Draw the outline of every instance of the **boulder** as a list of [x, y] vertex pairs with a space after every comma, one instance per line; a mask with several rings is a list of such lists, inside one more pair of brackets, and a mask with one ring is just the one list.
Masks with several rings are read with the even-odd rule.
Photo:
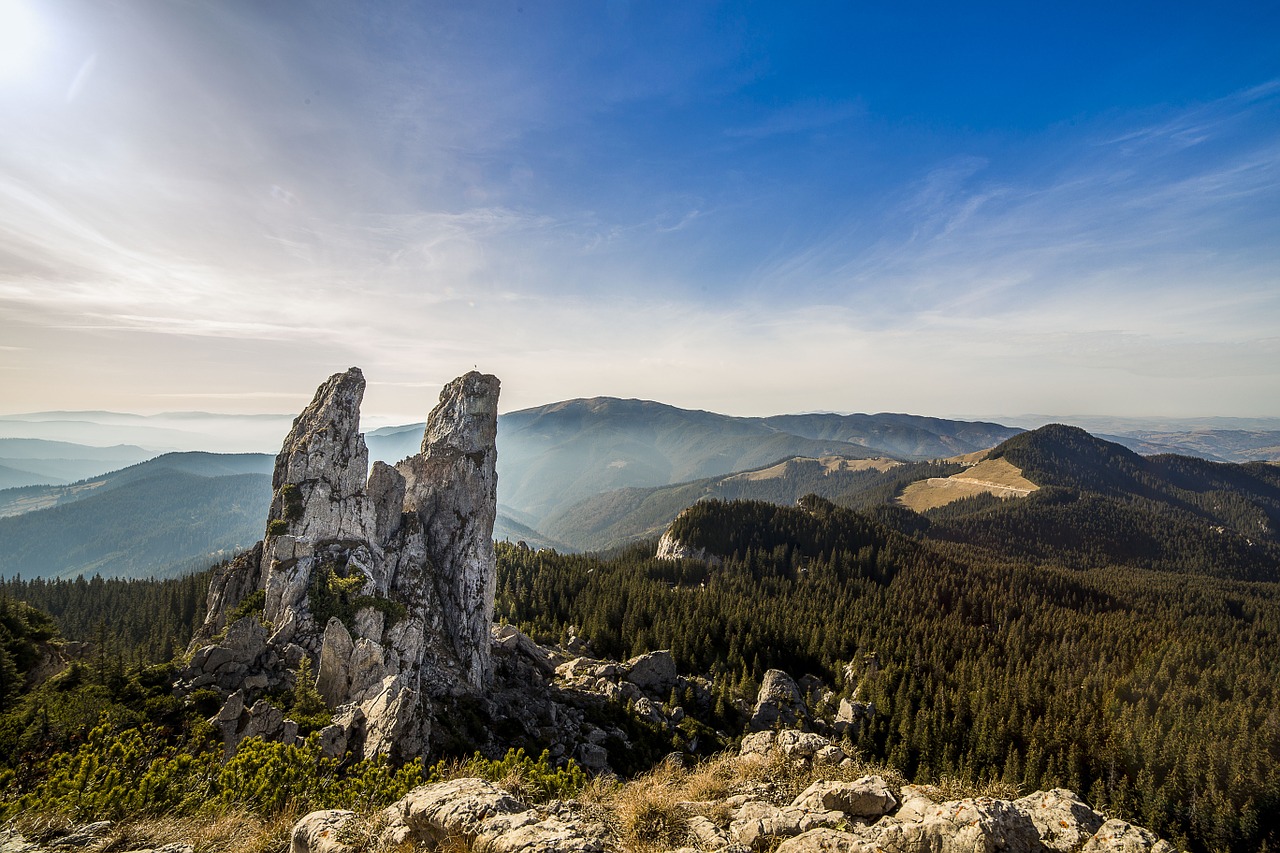
[[325, 627], [319, 658], [319, 670], [315, 687], [330, 709], [335, 708], [349, 699], [348, 689], [350, 680], [349, 667], [354, 644], [350, 632], [336, 616], [330, 618]]
[[665, 700], [677, 681], [677, 672], [675, 663], [670, 651], [660, 650], [636, 657], [628, 661], [620, 668], [624, 678], [642, 689], [652, 697]]
[[1039, 834], [1041, 841], [1048, 849], [1062, 853], [1074, 853], [1104, 825], [1105, 818], [1093, 810], [1072, 792], [1064, 789], [1054, 789], [1049, 791], [1041, 791], [1015, 801], [1015, 805], [1029, 815]]
[[819, 827], [834, 827], [842, 825], [847, 821], [845, 815], [831, 811], [817, 811], [791, 806], [780, 808], [761, 802], [748, 802], [738, 811], [737, 816], [730, 824], [728, 833], [735, 843], [751, 850], [769, 849], [779, 838], [789, 838]]
[[780, 725], [786, 728], [794, 728], [810, 722], [809, 713], [796, 682], [783, 671], [774, 669], [766, 672], [748, 723], [751, 731], [761, 731], [774, 729]]
[[793, 801], [792, 806], [815, 811], [837, 811], [853, 817], [876, 819], [896, 808], [897, 801], [883, 778], [879, 776], [865, 776], [852, 782], [828, 781], [816, 781]]
[[357, 853], [355, 848], [339, 840], [341, 829], [355, 817], [355, 813], [347, 810], [332, 809], [313, 812], [305, 816], [294, 826], [290, 836], [290, 853]]
[[817, 828], [783, 841], [776, 849], [775, 853], [872, 853], [877, 849], [867, 842], [849, 833], [830, 828]]
[[778, 732], [766, 731], [753, 733], [744, 737], [740, 745], [740, 756], [756, 756], [764, 758], [776, 752], [792, 759], [817, 760], [821, 763], [838, 763], [845, 758], [843, 751], [824, 737], [815, 733], [786, 730]]
[[1148, 830], [1118, 819], [1106, 820], [1095, 834], [1080, 849], [1080, 853], [1149, 853], [1174, 853], [1175, 849], [1170, 843], [1159, 839]]

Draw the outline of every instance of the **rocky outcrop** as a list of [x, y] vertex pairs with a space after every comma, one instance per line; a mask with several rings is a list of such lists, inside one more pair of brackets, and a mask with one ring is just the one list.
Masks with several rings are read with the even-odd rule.
[[487, 678], [490, 628], [493, 616], [496, 575], [492, 534], [496, 513], [496, 452], [498, 379], [473, 372], [452, 381], [442, 392], [440, 401], [428, 418], [420, 454], [398, 463], [396, 469], [405, 479], [404, 511], [415, 514], [422, 527], [427, 554], [438, 570], [434, 577], [445, 636], [449, 638], [468, 685], [479, 689]]
[[750, 719], [750, 731], [763, 731], [779, 727], [794, 728], [806, 724], [810, 719], [809, 711], [797, 683], [784, 671], [773, 669], [765, 673]]
[[[678, 802], [648, 806], [625, 794], [613, 802], [619, 809], [646, 816], [645, 829], [663, 827], [669, 839], [686, 844], [675, 853], [778, 851], [785, 853], [993, 853], [1173, 853], [1173, 847], [1142, 828], [1098, 814], [1069, 790], [1055, 789], [1012, 800], [979, 797], [936, 802], [927, 788], [909, 785], [895, 790], [882, 776], [870, 775], [852, 779], [818, 779], [793, 799], [778, 799], [778, 786], [772, 782], [738, 783], [747, 793], [728, 795], [723, 800]], [[363, 832], [370, 842], [361, 847], [334, 847], [335, 839], [359, 837], [362, 832], [343, 831], [356, 817], [349, 812], [323, 811], [306, 816], [294, 827], [292, 853], [356, 853], [365, 850], [462, 843], [477, 851], [590, 851], [670, 848], [629, 839], [606, 798], [587, 807], [573, 801], [531, 806], [494, 783], [471, 777], [419, 786], [367, 824], [378, 832]]]
[[684, 559], [692, 559], [704, 561], [711, 565], [720, 565], [722, 561], [719, 556], [711, 554], [702, 548], [693, 546], [678, 539], [668, 530], [660, 537], [655, 559], [671, 560]]
[[[606, 848], [607, 828], [580, 815], [569, 814], [567, 819], [547, 808], [529, 806], [490, 782], [470, 777], [418, 787], [380, 814], [378, 823], [383, 827], [375, 842], [382, 850], [421, 845], [465, 844], [467, 848], [492, 853], [527, 853], [552, 850], [568, 853], [602, 853]], [[305, 815], [292, 829], [290, 853], [353, 853], [356, 849], [340, 841], [345, 826], [357, 817], [350, 811], [328, 810]]]
[[181, 693], [204, 687], [216, 689], [228, 702], [216, 720], [231, 748], [249, 732], [288, 740], [291, 728], [259, 705], [264, 695], [292, 687], [304, 658], [324, 703], [352, 728], [327, 734], [326, 744], [372, 753], [419, 755], [429, 743], [433, 700], [483, 692], [490, 678], [490, 634], [496, 578], [492, 533], [496, 509], [496, 424], [498, 379], [472, 372], [447, 385], [429, 417], [420, 453], [392, 467], [378, 462], [369, 472], [367, 449], [359, 427], [365, 380], [357, 367], [328, 378], [293, 424], [275, 461], [272, 501], [263, 542], [214, 574], [208, 600], [208, 617], [193, 641], [192, 661], [176, 688]]
[[896, 812], [887, 812], [872, 823], [844, 811], [851, 820], [844, 828], [820, 828], [796, 834], [776, 847], [778, 853], [814, 853], [832, 851], [852, 853], [916, 853], [922, 849], [939, 853], [986, 853], [995, 849], [1016, 853], [1101, 853], [1106, 850], [1115, 853], [1173, 853], [1175, 848], [1148, 831], [1119, 820], [1109, 820], [1092, 810], [1072, 792], [1059, 789], [1034, 794], [1016, 801], [982, 798], [934, 802], [919, 787], [905, 786], [901, 793], [904, 803]]

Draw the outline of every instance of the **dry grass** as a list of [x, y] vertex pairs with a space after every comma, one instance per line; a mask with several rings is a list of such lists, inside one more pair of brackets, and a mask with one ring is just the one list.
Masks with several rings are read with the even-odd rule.
[[625, 849], [637, 853], [653, 853], [681, 846], [687, 834], [688, 812], [681, 806], [682, 798], [679, 793], [686, 771], [664, 761], [648, 773], [604, 791], [599, 804], [610, 818], [609, 822], [625, 845]]
[[1001, 498], [1011, 498], [1024, 497], [1040, 486], [1022, 476], [1022, 471], [1003, 458], [995, 459], [984, 459], [971, 467], [948, 478], [931, 478], [910, 484], [897, 499], [897, 503], [918, 512], [946, 505], [962, 498], [982, 494], [991, 494]]
[[992, 781], [976, 785], [962, 781], [950, 776], [943, 776], [934, 782], [916, 786], [920, 791], [936, 802], [942, 802], [967, 798], [1016, 799], [1024, 795], [1020, 785], [998, 781]]
[[161, 846], [176, 841], [191, 844], [197, 853], [288, 853], [292, 827], [302, 815], [295, 810], [287, 810], [269, 819], [263, 819], [247, 813], [231, 812], [177, 818], [161, 817], [123, 821], [113, 826], [99, 850], [108, 853]]

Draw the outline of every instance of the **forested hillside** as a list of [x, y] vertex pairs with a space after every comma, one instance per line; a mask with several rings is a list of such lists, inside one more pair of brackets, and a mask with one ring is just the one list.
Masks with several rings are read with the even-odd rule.
[[541, 528], [546, 534], [581, 550], [604, 550], [660, 535], [684, 508], [696, 502], [712, 498], [761, 500], [784, 505], [794, 504], [801, 496], [811, 493], [830, 498], [882, 491], [885, 483], [898, 483], [901, 477], [897, 470], [918, 471], [920, 463], [901, 463], [891, 460], [828, 456], [820, 458], [793, 457], [759, 469], [668, 486], [619, 489], [592, 496], [545, 519]]
[[0, 438], [0, 489], [43, 484], [62, 484], [91, 477], [148, 459], [157, 454], [136, 446], [120, 444], [110, 447], [99, 447], [60, 441], [54, 441], [31, 438]]
[[71, 641], [88, 642], [133, 663], [164, 663], [184, 649], [204, 617], [210, 571], [203, 571], [178, 578], [138, 580], [80, 576], [74, 579], [0, 579], [0, 600], [25, 602], [50, 616], [61, 637]]
[[1022, 557], [1082, 568], [1100, 568], [1117, 565], [1253, 580], [1280, 581], [1280, 467], [1265, 463], [1227, 464], [1174, 455], [1143, 457], [1075, 428], [1054, 425], [1017, 436], [990, 452], [992, 458], [1006, 458], [1042, 489], [1021, 500], [1002, 501], [982, 495], [927, 512], [929, 538], [981, 547], [990, 554]]
[[132, 479], [74, 502], [0, 519], [0, 577], [74, 577], [80, 574], [125, 577], [171, 577], [200, 570], [247, 547], [261, 537], [264, 509], [270, 502], [270, 477], [265, 474], [235, 474], [227, 476], [205, 476], [166, 468], [152, 476]]
[[500, 548], [499, 613], [543, 639], [556, 639], [573, 628], [600, 653], [619, 657], [670, 647], [683, 669], [711, 672], [722, 698], [750, 697], [765, 668], [814, 673], [875, 705], [875, 718], [859, 735], [856, 746], [921, 781], [949, 774], [968, 779], [1001, 779], [1035, 789], [1060, 785], [1086, 793], [1093, 805], [1130, 816], [1195, 850], [1257, 850], [1280, 843], [1280, 586], [1122, 567], [1067, 569], [911, 539], [857, 513], [813, 499], [806, 510], [751, 503], [704, 502], [679, 519], [672, 533], [724, 556], [721, 565], [653, 560], [651, 548], [637, 546], [611, 558]]

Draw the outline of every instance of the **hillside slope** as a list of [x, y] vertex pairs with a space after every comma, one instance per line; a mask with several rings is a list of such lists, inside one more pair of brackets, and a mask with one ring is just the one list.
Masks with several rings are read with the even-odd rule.
[[836, 456], [825, 456], [820, 458], [798, 457], [753, 470], [660, 487], [619, 489], [592, 496], [547, 518], [542, 525], [546, 533], [581, 550], [601, 550], [660, 535], [682, 510], [696, 502], [716, 498], [725, 500], [750, 499], [785, 505], [794, 504], [801, 496], [812, 493], [829, 498], [861, 491], [884, 479], [887, 472], [903, 467], [903, 463], [886, 459], [852, 459]]
[[1145, 457], [1074, 427], [1051, 425], [1014, 437], [991, 451], [989, 458], [1007, 460], [1040, 489], [1022, 500], [1002, 502], [984, 495], [931, 510], [929, 536], [1040, 560], [1054, 560], [1077, 566], [1128, 565], [1250, 579], [1280, 580], [1280, 467], [1263, 463], [1219, 463], [1177, 455]]
[[63, 484], [100, 475], [153, 457], [158, 454], [136, 446], [120, 444], [108, 448], [67, 442], [28, 438], [0, 438], [0, 489], [43, 484]]
[[0, 518], [7, 517], [74, 502], [141, 480], [171, 472], [185, 473], [203, 477], [216, 477], [240, 474], [271, 474], [274, 458], [265, 454], [225, 454], [193, 451], [168, 453], [140, 463], [64, 485], [32, 486], [0, 490]]
[[820, 414], [749, 418], [682, 409], [650, 401], [597, 398], [568, 401], [503, 415], [499, 421], [499, 501], [525, 514], [536, 528], [593, 495], [624, 488], [650, 488], [689, 482], [764, 467], [792, 457], [837, 456], [850, 459], [884, 456], [909, 459], [938, 458], [991, 447], [1019, 431], [998, 425], [889, 414], [869, 415]]
[[262, 534], [262, 520], [271, 497], [270, 476], [261, 472], [205, 476], [178, 467], [152, 467], [145, 476], [135, 472], [96, 490], [79, 493], [73, 501], [0, 519], [0, 576], [69, 577], [99, 573], [109, 577], [169, 577], [202, 569], [254, 543]]

